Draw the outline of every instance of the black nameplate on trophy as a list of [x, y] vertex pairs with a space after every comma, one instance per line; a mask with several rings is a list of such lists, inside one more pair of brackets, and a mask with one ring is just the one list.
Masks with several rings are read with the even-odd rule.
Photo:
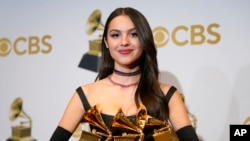
[[8, 141], [38, 141], [35, 139], [23, 139], [17, 140], [9, 138], [10, 139], [5, 140]]
[[94, 55], [92, 55], [87, 53], [85, 54], [84, 54], [82, 58], [80, 64], [79, 62], [79, 67], [89, 70], [96, 72], [98, 72], [102, 61], [101, 57]]

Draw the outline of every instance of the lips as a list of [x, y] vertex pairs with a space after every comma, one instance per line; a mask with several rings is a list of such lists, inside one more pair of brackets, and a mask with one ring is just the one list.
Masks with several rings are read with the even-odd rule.
[[118, 51], [119, 53], [125, 55], [130, 53], [131, 51], [132, 53], [132, 49], [122, 49]]

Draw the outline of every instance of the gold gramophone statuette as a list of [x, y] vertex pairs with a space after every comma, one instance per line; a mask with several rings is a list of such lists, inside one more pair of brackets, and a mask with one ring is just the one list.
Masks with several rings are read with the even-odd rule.
[[83, 122], [86, 122], [102, 130], [102, 132], [98, 131], [97, 131], [94, 129], [89, 132], [83, 130], [79, 141], [100, 141], [102, 137], [105, 137], [106, 139], [106, 141], [110, 141], [112, 137], [112, 133], [111, 132], [104, 122], [99, 111], [97, 110], [97, 106], [93, 106], [95, 107], [91, 107], [84, 115], [83, 118]]
[[124, 114], [120, 108], [119, 110], [113, 119], [111, 126], [111, 128], [116, 129], [118, 129], [122, 131], [122, 134], [119, 136], [112, 136], [114, 137], [114, 141], [133, 141], [137, 140], [139, 141], [143, 141], [144, 137], [143, 129], [139, 124], [135, 124], [128, 119]]
[[12, 136], [6, 140], [9, 141], [36, 141], [31, 135], [32, 119], [26, 114], [22, 108], [22, 99], [19, 97], [13, 101], [13, 102], [10, 107], [10, 112], [9, 117], [10, 121], [14, 121], [15, 120], [19, 117], [25, 118], [29, 121], [21, 121], [19, 125], [13, 126], [12, 127]]
[[[148, 115], [146, 109], [142, 108], [141, 107], [135, 116], [135, 121], [133, 122], [127, 117], [124, 114], [120, 108], [119, 110], [115, 116], [114, 116], [110, 126], [108, 128], [102, 118], [101, 114], [99, 113], [98, 108], [95, 106], [91, 108], [84, 114], [83, 118], [83, 122], [88, 123], [94, 127], [90, 132], [82, 130], [82, 134], [79, 141], [134, 141], [144, 141], [145, 137], [153, 137], [155, 141], [173, 141], [174, 138], [172, 132], [170, 124], [167, 123], [169, 122], [159, 120], [155, 118]], [[145, 136], [146, 134], [150, 136]]]
[[[80, 63], [79, 62], [79, 67], [87, 69], [93, 71], [97, 72], [99, 69], [101, 62], [101, 39], [102, 35], [101, 35], [95, 39], [89, 41], [89, 51], [83, 55], [83, 56]], [[105, 29], [102, 27], [104, 27], [101, 21], [101, 11], [97, 9], [89, 16], [87, 23], [87, 28], [86, 33], [89, 35], [93, 34], [96, 30], [101, 30]]]

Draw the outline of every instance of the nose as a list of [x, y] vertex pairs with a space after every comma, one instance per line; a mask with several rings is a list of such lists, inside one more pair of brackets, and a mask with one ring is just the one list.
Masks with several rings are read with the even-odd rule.
[[124, 46], [125, 47], [129, 45], [129, 39], [128, 38], [130, 37], [126, 36], [123, 36], [121, 42], [121, 46]]

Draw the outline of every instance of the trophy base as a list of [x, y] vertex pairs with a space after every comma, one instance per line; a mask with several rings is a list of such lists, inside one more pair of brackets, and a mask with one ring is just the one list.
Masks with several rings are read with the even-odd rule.
[[31, 137], [27, 137], [16, 139], [11, 137], [6, 140], [7, 141], [37, 141], [37, 140]]
[[84, 54], [82, 58], [80, 64], [79, 62], [79, 67], [89, 70], [96, 72], [98, 72], [102, 61], [101, 57], [93, 55], [87, 53], [85, 54]]

